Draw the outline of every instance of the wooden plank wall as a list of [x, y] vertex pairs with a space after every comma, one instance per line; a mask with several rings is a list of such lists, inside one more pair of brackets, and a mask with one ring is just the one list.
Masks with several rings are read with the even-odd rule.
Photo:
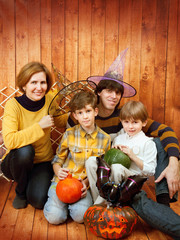
[[[180, 105], [180, 7], [180, 0], [63, 0], [0, 0], [0, 90], [5, 87], [9, 87], [4, 92], [8, 94], [10, 85], [15, 87], [15, 77], [21, 67], [29, 61], [35, 60], [42, 61], [51, 69], [51, 62], [72, 81], [85, 79], [90, 75], [103, 75], [108, 68], [119, 53], [126, 48], [129, 48], [127, 55], [124, 76], [124, 80], [132, 84], [137, 90], [137, 94], [133, 99], [140, 100], [147, 106], [150, 117], [156, 120], [171, 126], [175, 131], [180, 139], [180, 119], [179, 115]], [[1, 103], [5, 97], [1, 95]], [[129, 99], [125, 99], [123, 103]]]

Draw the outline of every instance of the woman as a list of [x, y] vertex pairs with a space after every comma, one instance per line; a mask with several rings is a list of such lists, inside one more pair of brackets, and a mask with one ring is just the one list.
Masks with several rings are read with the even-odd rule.
[[[11, 99], [6, 103], [4, 111], [2, 130], [4, 143], [7, 149], [1, 165], [2, 171], [7, 178], [12, 179], [17, 183], [16, 190], [16, 196], [13, 202], [13, 205], [15, 209], [25, 208], [29, 202], [33, 207], [42, 209], [47, 199], [47, 193], [53, 174], [51, 163], [53, 156], [53, 152], [50, 139], [50, 132], [51, 128], [54, 124], [54, 120], [52, 116], [48, 114], [48, 108], [52, 99], [52, 94], [47, 94], [52, 85], [52, 76], [50, 72], [44, 64], [37, 62], [30, 62], [21, 69], [17, 77], [17, 85], [23, 93], [23, 95], [19, 97], [15, 97]], [[55, 118], [58, 123], [58, 127], [66, 127], [67, 118], [65, 114], [64, 117]]]

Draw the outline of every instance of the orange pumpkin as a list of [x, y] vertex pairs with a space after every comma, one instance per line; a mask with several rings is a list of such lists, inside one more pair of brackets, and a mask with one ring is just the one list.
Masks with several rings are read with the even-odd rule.
[[97, 205], [90, 206], [87, 210], [84, 215], [84, 222], [91, 232], [95, 234], [96, 236], [105, 238], [106, 239], [118, 239], [123, 238], [129, 235], [132, 231], [137, 222], [137, 215], [136, 213], [131, 207], [127, 206], [120, 208], [122, 207], [109, 207], [96, 204]]
[[78, 201], [81, 197], [82, 192], [81, 191], [82, 187], [83, 187], [82, 183], [77, 179], [71, 176], [73, 175], [69, 173], [67, 177], [63, 180], [60, 180], [57, 185], [56, 188], [56, 193], [58, 197], [62, 202], [67, 203], [74, 203]]

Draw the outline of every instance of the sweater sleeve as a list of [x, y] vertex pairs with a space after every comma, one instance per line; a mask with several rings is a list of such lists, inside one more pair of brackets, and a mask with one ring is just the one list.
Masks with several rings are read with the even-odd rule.
[[172, 156], [179, 158], [179, 144], [178, 139], [175, 133], [171, 128], [164, 124], [159, 123], [151, 119], [148, 119], [148, 123], [147, 123], [146, 127], [143, 128], [143, 130], [147, 136], [158, 137], [159, 137], [162, 145], [164, 149], [168, 154], [169, 157]]
[[24, 129], [20, 130], [18, 128], [19, 121], [18, 114], [18, 109], [13, 100], [9, 100], [11, 101], [7, 102], [5, 107], [4, 112], [2, 127], [3, 138], [5, 146], [10, 150], [13, 149], [22, 147], [33, 143], [40, 139], [45, 134], [44, 132], [38, 123], [35, 123], [28, 127]]

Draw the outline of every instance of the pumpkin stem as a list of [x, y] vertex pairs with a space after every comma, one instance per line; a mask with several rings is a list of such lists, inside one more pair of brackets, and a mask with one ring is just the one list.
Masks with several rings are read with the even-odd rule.
[[72, 173], [69, 172], [67, 177], [70, 178], [72, 178]]

